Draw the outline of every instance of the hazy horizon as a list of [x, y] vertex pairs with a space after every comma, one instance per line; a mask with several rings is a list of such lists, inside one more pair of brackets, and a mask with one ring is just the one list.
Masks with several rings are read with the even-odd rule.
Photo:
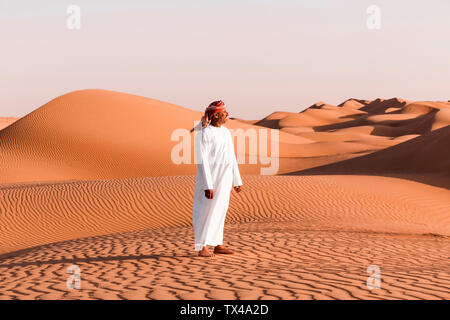
[[[224, 99], [232, 118], [259, 119], [275, 111], [298, 112], [319, 101], [337, 105], [349, 98], [368, 99], [399, 97], [408, 100], [449, 100], [450, 48], [448, 44], [450, 1], [434, 0], [424, 4], [420, 1], [342, 1], [337, 3], [330, 0], [306, 1], [216, 1], [212, 0], [180, 1], [78, 1], [11, 1], [0, 1], [1, 36], [5, 50], [1, 50], [0, 117], [21, 117], [60, 95], [80, 89], [106, 89], [144, 96], [172, 103], [202, 112], [211, 100]], [[81, 10], [81, 29], [69, 30], [66, 26], [68, 5], [78, 5]], [[368, 17], [367, 8], [373, 4], [380, 8], [381, 26], [380, 30], [370, 30], [366, 24]]]

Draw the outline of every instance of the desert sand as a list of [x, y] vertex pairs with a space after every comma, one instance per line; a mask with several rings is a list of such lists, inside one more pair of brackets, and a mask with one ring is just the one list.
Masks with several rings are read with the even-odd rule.
[[[244, 186], [240, 194], [232, 192], [224, 235], [224, 244], [235, 251], [235, 255], [219, 255], [213, 258], [198, 258], [193, 250], [192, 205], [196, 167], [194, 163], [176, 164], [171, 161], [171, 150], [178, 142], [171, 139], [172, 132], [180, 128], [189, 132], [202, 113], [154, 99], [105, 90], [80, 90], [61, 96], [21, 118], [1, 118], [0, 137], [0, 299], [450, 299], [450, 289], [450, 103], [435, 101], [409, 101], [398, 98], [369, 100], [350, 99], [337, 106], [319, 102], [299, 113], [277, 111], [261, 120], [230, 119], [225, 125], [230, 129], [279, 129], [279, 173], [273, 177], [258, 174], [265, 164], [247, 164], [252, 149], [238, 150], [235, 139], [236, 154], [245, 157], [246, 163], [239, 165]], [[81, 272], [81, 289], [67, 289], [67, 267], [78, 265]], [[370, 290], [366, 285], [370, 264], [381, 268], [381, 288]]]
[[0, 117], [0, 130], [5, 128], [13, 123], [19, 119], [21, 119], [18, 117]]

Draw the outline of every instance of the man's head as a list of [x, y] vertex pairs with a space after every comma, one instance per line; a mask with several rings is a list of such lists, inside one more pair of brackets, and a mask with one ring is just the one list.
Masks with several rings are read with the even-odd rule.
[[224, 109], [225, 110], [221, 110], [213, 114], [211, 118], [211, 124], [215, 126], [220, 126], [225, 123], [226, 123], [228, 115], [229, 115], [227, 111]]
[[220, 126], [226, 122], [229, 114], [226, 110], [224, 102], [220, 100], [218, 100], [211, 103], [206, 110], [207, 117], [211, 122], [212, 125], [216, 126]]

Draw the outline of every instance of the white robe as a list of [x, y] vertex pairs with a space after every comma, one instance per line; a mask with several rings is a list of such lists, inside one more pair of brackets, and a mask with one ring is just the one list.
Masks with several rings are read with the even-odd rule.
[[[223, 231], [225, 218], [229, 205], [230, 193], [233, 187], [242, 185], [242, 182], [234, 152], [233, 140], [229, 129], [224, 126], [218, 127], [210, 125], [199, 130], [195, 137], [195, 152], [197, 164], [197, 172], [195, 184], [193, 207], [193, 223], [195, 240], [194, 247], [194, 251], [199, 251], [206, 245], [214, 246], [221, 245], [223, 240]], [[206, 198], [204, 190], [213, 189], [213, 199]]]

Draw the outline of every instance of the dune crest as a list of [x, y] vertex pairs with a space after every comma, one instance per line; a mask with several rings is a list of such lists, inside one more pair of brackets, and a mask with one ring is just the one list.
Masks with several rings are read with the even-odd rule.
[[0, 130], [4, 129], [5, 128], [15, 122], [19, 119], [21, 118], [17, 117], [0, 117]]
[[[175, 164], [171, 158], [171, 152], [178, 141], [170, 141], [172, 133], [177, 129], [191, 130], [194, 122], [201, 118], [202, 113], [158, 100], [134, 95], [105, 90], [80, 90], [60, 96], [12, 123], [0, 132], [0, 183], [105, 179], [176, 175], [194, 175], [196, 171], [195, 163], [185, 164]], [[294, 172], [357, 157], [393, 146], [419, 135], [450, 125], [450, 102], [411, 102], [397, 98], [384, 100], [378, 99], [371, 101], [351, 98], [337, 106], [319, 102], [299, 113], [277, 111], [259, 121], [253, 120], [229, 119], [226, 125], [229, 129], [257, 130], [264, 128], [279, 130], [279, 174]], [[260, 174], [262, 168], [268, 165], [250, 164], [249, 155], [254, 153], [246, 142], [245, 149], [238, 149], [235, 139], [235, 151], [245, 159], [245, 163], [239, 163], [242, 174]], [[192, 142], [194, 133], [190, 133]], [[192, 143], [191, 156], [194, 147]]]
[[[194, 149], [194, 133], [190, 133], [191, 151], [191, 163], [176, 164], [172, 159], [172, 150], [181, 140], [171, 140], [173, 132], [178, 129], [190, 131], [195, 121], [199, 121], [203, 113], [169, 103], [145, 97], [105, 90], [80, 90], [63, 95], [51, 101], [0, 131], [0, 183], [9, 183], [39, 181], [76, 180], [181, 175], [194, 175], [197, 169], [193, 159]], [[293, 144], [303, 144], [313, 142], [308, 139], [287, 133], [279, 132], [280, 148], [286, 149]], [[259, 163], [249, 165], [249, 151], [248, 143], [244, 152], [240, 151], [246, 158], [246, 163], [241, 166], [242, 173], [251, 174], [260, 174], [260, 167], [268, 167]], [[241, 129], [245, 130], [252, 129], [258, 131], [261, 127], [229, 119], [225, 126], [232, 130]], [[268, 133], [268, 145], [272, 138]]]

